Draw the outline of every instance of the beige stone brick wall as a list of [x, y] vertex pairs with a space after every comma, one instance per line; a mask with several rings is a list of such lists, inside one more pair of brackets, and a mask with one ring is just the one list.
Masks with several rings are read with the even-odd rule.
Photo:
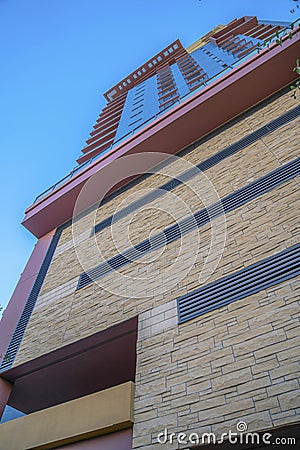
[[[133, 448], [146, 450], [156, 448], [177, 449], [179, 445], [157, 445], [157, 434], [168, 428], [169, 433], [196, 433], [213, 432], [220, 438], [221, 433], [231, 430], [236, 433], [236, 424], [240, 419], [248, 423], [248, 431], [264, 430], [289, 423], [297, 422], [300, 403], [299, 378], [299, 308], [300, 278], [280, 284], [201, 316], [177, 327], [161, 327], [160, 332], [145, 334], [143, 325], [146, 319], [140, 320], [136, 383], [135, 418]], [[163, 318], [154, 315], [160, 323]], [[152, 330], [155, 325], [152, 321]]]

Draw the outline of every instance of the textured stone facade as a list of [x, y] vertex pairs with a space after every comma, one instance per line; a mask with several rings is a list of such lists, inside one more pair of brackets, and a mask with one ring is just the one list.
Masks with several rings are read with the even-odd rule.
[[[134, 441], [134, 448], [152, 449], [156, 448], [157, 434], [167, 428], [170, 433], [197, 433], [212, 432], [220, 436], [222, 432], [236, 431], [235, 425], [240, 418], [247, 423], [249, 431], [262, 430], [281, 425], [296, 422], [299, 409], [299, 365], [298, 361], [299, 349], [299, 309], [297, 303], [299, 297], [300, 279], [294, 279], [207, 314], [177, 327], [161, 327], [161, 333], [152, 332], [149, 337], [144, 334], [142, 325], [139, 339], [136, 387]], [[167, 444], [162, 447], [158, 443], [157, 448], [168, 448]], [[174, 444], [171, 448], [177, 448]]]
[[[213, 224], [209, 223], [189, 233], [181, 242], [175, 241], [119, 269], [119, 275], [111, 273], [82, 289], [76, 290], [79, 274], [99, 264], [99, 249], [105, 259], [147, 238], [154, 228], [157, 232], [172, 223], [186, 215], [186, 211], [194, 212], [202, 208], [210, 196], [206, 179], [211, 182], [219, 199], [226, 196], [295, 158], [299, 147], [299, 120], [295, 119], [204, 172], [206, 177], [196, 176], [190, 186], [182, 185], [118, 222], [114, 240], [109, 226], [92, 237], [93, 226], [111, 215], [130, 195], [130, 202], [139, 198], [150, 189], [158, 188], [169, 180], [168, 175], [154, 174], [129, 188], [96, 210], [88, 213], [76, 225], [75, 250], [71, 225], [63, 231], [14, 365], [19, 364], [132, 317], [139, 315], [139, 334], [137, 352], [135, 418], [133, 448], [156, 449], [157, 434], [167, 428], [171, 432], [214, 432], [218, 434], [233, 429], [238, 419], [246, 420], [250, 430], [260, 430], [295, 422], [299, 400], [297, 357], [299, 353], [298, 319], [299, 279], [292, 279], [194, 319], [178, 326], [176, 298], [199, 287], [199, 274], [206, 275], [206, 283], [214, 281], [300, 242], [297, 232], [297, 214], [299, 210], [299, 179], [295, 178], [271, 190], [226, 214], [226, 240], [217, 232], [212, 241]], [[175, 161], [166, 167], [167, 174], [174, 177], [186, 170], [185, 161], [196, 165], [296, 106], [295, 102], [287, 93], [256, 109], [224, 128], [193, 150], [185, 154], [182, 161]], [[212, 271], [217, 255], [212, 257], [211, 265], [203, 266], [204, 259], [209, 253], [212, 242], [223, 244], [222, 255]], [[169, 289], [163, 288], [163, 270], [171, 281]], [[180, 255], [180, 262], [169, 275], [167, 270]], [[198, 254], [191, 255], [191, 249], [199, 238]], [[172, 205], [172, 196], [180, 198], [182, 203]], [[120, 276], [124, 277], [135, 282], [120, 283]], [[120, 232], [129, 226], [128, 235]], [[202, 196], [193, 195], [193, 188]]]

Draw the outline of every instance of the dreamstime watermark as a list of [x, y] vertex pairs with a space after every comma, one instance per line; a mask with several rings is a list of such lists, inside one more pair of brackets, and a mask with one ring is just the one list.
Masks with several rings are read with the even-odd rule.
[[[226, 238], [226, 219], [218, 193], [209, 178], [193, 164], [182, 158], [158, 152], [148, 152], [121, 157], [111, 162], [109, 172], [104, 169], [96, 173], [88, 179], [79, 193], [73, 213], [72, 230], [73, 241], [78, 260], [83, 269], [94, 283], [104, 290], [112, 294], [127, 298], [139, 298], [152, 297], [169, 291], [176, 286], [197, 266], [196, 272], [199, 284], [203, 284], [214, 272], [222, 256]], [[110, 220], [100, 233], [91, 233], [88, 242], [82, 238], [87, 229], [91, 231], [95, 229], [95, 225], [107, 218], [106, 207], [101, 208], [106, 195], [124, 182], [137, 177], [142, 174], [152, 175], [156, 184], [162, 185], [161, 189], [149, 187], [145, 188], [138, 184], [134, 188], [123, 192], [108, 204]], [[92, 200], [96, 206], [88, 215], [84, 212]], [[163, 186], [170, 181], [175, 183], [175, 188], [168, 189]], [[199, 217], [194, 214], [198, 210], [205, 211]], [[112, 256], [122, 263], [111, 263]], [[170, 245], [176, 240], [176, 245]], [[99, 270], [92, 270], [100, 266]], [[199, 227], [200, 222], [205, 224]]]
[[272, 433], [267, 432], [263, 433], [251, 432], [247, 432], [247, 423], [243, 421], [239, 421], [236, 425], [236, 431], [230, 430], [221, 434], [219, 437], [214, 433], [210, 432], [200, 434], [195, 432], [187, 433], [181, 432], [177, 433], [169, 432], [166, 427], [163, 432], [160, 432], [157, 436], [157, 442], [162, 445], [167, 444], [194, 445], [214, 444], [215, 445], [222, 444], [226, 442], [233, 445], [237, 444], [241, 445], [245, 444], [258, 445], [296, 445], [296, 437], [273, 437]]

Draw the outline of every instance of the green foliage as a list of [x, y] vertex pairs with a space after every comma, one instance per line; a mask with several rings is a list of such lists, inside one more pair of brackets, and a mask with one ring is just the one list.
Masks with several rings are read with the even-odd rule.
[[[281, 46], [283, 45], [283, 38], [287, 35], [289, 39], [293, 39], [295, 35], [297, 35], [298, 31], [294, 31], [296, 26], [299, 26], [300, 22], [300, 19], [298, 19], [293, 22], [286, 28], [282, 30], [277, 30], [271, 37], [267, 39], [261, 44], [257, 47], [258, 53], [263, 49], [268, 48], [266, 49], [270, 50], [270, 44], [275, 44]], [[297, 94], [300, 89], [300, 78], [295, 81], [293, 85], [289, 86], [292, 92], [291, 98], [292, 96], [295, 100], [297, 98]], [[297, 75], [300, 75], [300, 67], [299, 58], [296, 59], [296, 64], [293, 70]], [[299, 5], [296, 6], [299, 7]]]
[[257, 49], [259, 53], [263, 48], [267, 48], [270, 49], [270, 45], [276, 43], [274, 44], [282, 46], [283, 42], [283, 38], [287, 35], [289, 39], [293, 39], [294, 35], [293, 30], [294, 30], [296, 26], [300, 24], [300, 19], [296, 19], [294, 22], [290, 23], [288, 27], [281, 30], [276, 30], [276, 31], [273, 35], [268, 38], [261, 44], [257, 46]]
[[[291, 98], [292, 96], [295, 100], [297, 97], [297, 93], [300, 89], [300, 78], [298, 78], [293, 85], [290, 86], [291, 91], [292, 89], [292, 93]], [[296, 62], [296, 64], [293, 70], [296, 74], [300, 75], [300, 67], [299, 60], [297, 57]]]
[[297, 57], [296, 61], [296, 65], [293, 69], [293, 71], [294, 71], [298, 74], [300, 75], [300, 67], [299, 60]]

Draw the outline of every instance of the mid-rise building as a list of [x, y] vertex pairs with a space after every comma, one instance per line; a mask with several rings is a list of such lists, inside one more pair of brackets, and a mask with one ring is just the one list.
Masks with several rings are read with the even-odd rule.
[[237, 439], [237, 448], [267, 447], [271, 444], [295, 444], [299, 431], [299, 270], [300, 249], [297, 216], [299, 209], [299, 99], [292, 97], [290, 87], [300, 70], [295, 67], [299, 49], [299, 24], [263, 21], [247, 16], [217, 27], [186, 48], [177, 39], [105, 93], [106, 105], [101, 112], [74, 168], [68, 175], [40, 195], [26, 210], [23, 224], [38, 240], [1, 321], [0, 334], [1, 371], [0, 376], [0, 450], [44, 449], [110, 449], [115, 450], [196, 448], [218, 442], [223, 449]]

